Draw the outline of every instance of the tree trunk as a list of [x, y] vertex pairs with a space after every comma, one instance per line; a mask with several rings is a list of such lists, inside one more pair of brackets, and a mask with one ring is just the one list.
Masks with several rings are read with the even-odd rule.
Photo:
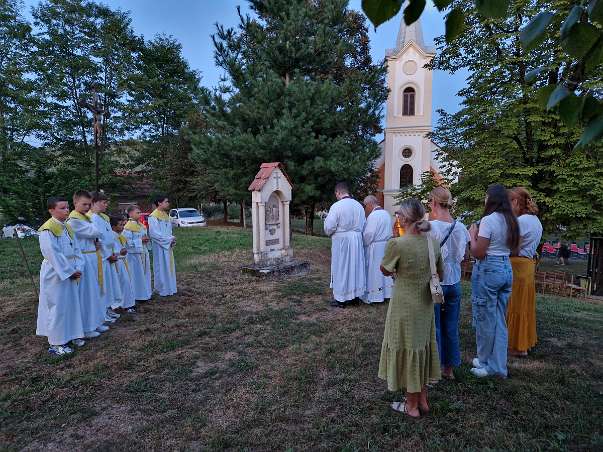
[[308, 235], [314, 235], [314, 221], [315, 205], [313, 202], [310, 206], [306, 206], [304, 210], [305, 216], [305, 234]]
[[239, 223], [242, 228], [246, 227], [245, 226], [245, 222], [244, 215], [245, 214], [244, 209], [244, 201], [241, 201], [240, 204], [240, 219]]
[[228, 201], [226, 200], [223, 201], [224, 213], [224, 223], [227, 224], [228, 222]]

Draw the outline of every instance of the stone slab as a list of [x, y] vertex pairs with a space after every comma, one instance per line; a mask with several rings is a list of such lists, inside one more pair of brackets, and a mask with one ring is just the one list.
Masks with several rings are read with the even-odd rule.
[[309, 262], [303, 261], [290, 260], [290, 261], [274, 265], [270, 265], [252, 264], [241, 267], [241, 272], [258, 277], [267, 277], [293, 275], [301, 275], [309, 273], [310, 266]]

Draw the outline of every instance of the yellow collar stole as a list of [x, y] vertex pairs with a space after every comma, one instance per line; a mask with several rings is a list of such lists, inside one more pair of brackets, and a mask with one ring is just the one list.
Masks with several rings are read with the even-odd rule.
[[120, 243], [123, 247], [125, 247], [127, 242], [127, 239], [122, 234], [118, 234], [117, 236]]
[[49, 231], [57, 238], [63, 235], [63, 231], [66, 230], [71, 239], [73, 239], [73, 231], [71, 227], [67, 224], [62, 223], [52, 217], [44, 223], [38, 230], [40, 232], [45, 231]]
[[[99, 213], [96, 215], [98, 215], [104, 220], [108, 223], [110, 223], [110, 219], [109, 216], [103, 213]], [[90, 211], [85, 215], [89, 218], [91, 218], [94, 213]]]
[[169, 215], [163, 211], [161, 211], [157, 209], [155, 209], [150, 215], [158, 220], [163, 221], [169, 221]]
[[124, 228], [126, 230], [137, 233], [141, 231], [143, 226], [138, 222], [132, 219], [129, 219]]
[[72, 211], [71, 211], [69, 215], [69, 219], [75, 219], [87, 222], [90, 222], [90, 218], [86, 215], [88, 214], [83, 214], [74, 210]]

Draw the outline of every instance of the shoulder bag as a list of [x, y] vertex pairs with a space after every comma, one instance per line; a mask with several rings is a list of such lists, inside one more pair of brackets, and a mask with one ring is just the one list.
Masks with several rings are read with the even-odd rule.
[[430, 266], [431, 274], [430, 281], [429, 285], [433, 303], [436, 304], [442, 304], [444, 301], [443, 289], [441, 285], [440, 279], [436, 268], [435, 255], [432, 241], [430, 237], [427, 237], [428, 245]]

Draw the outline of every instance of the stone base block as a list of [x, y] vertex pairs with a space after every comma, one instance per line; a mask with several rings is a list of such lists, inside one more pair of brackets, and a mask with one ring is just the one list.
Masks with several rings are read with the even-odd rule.
[[272, 264], [252, 264], [241, 267], [241, 271], [244, 273], [250, 274], [257, 277], [263, 277], [293, 275], [299, 275], [308, 274], [310, 266], [309, 262], [293, 260], [289, 260], [285, 262]]

